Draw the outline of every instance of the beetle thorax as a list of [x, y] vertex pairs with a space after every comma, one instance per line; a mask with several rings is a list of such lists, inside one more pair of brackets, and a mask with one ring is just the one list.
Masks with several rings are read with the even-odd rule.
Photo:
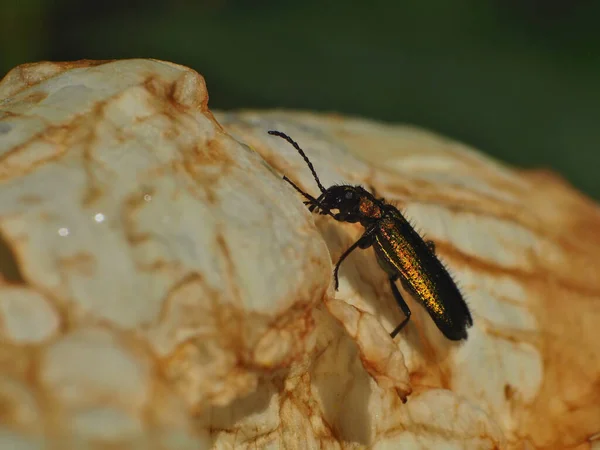
[[365, 222], [371, 222], [379, 219], [382, 217], [383, 213], [382, 209], [374, 199], [366, 196], [362, 196], [360, 200], [359, 207], [361, 218], [361, 222], [363, 222], [363, 217]]

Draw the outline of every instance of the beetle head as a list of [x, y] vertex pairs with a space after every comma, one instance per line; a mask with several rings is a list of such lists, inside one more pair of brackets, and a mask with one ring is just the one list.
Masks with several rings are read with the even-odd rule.
[[364, 214], [361, 210], [361, 204], [366, 199], [371, 199], [371, 194], [363, 188], [359, 186], [343, 185], [336, 185], [325, 190], [317, 199], [318, 204], [312, 204], [309, 208], [311, 212], [317, 212], [321, 214], [327, 214], [336, 209], [337, 213], [333, 214], [336, 220], [347, 222], [358, 222], [364, 218]]

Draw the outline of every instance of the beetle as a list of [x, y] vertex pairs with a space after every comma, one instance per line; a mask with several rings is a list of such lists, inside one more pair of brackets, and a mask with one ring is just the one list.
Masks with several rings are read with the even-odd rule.
[[365, 249], [373, 246], [379, 266], [387, 273], [393, 296], [406, 318], [389, 334], [393, 339], [410, 320], [411, 311], [396, 285], [396, 280], [400, 281], [404, 289], [423, 305], [439, 329], [449, 340], [456, 341], [467, 339], [467, 330], [473, 323], [470, 311], [458, 287], [446, 268], [436, 255], [434, 241], [425, 241], [416, 231], [396, 207], [388, 203], [383, 199], [378, 199], [363, 187], [345, 184], [332, 186], [326, 189], [321, 183], [312, 163], [297, 143], [286, 134], [278, 131], [268, 131], [268, 134], [282, 138], [294, 147], [307, 164], [320, 190], [320, 195], [316, 198], [305, 192], [286, 176], [282, 178], [307, 199], [305, 203], [311, 212], [330, 216], [339, 222], [360, 223], [365, 230], [361, 237], [343, 253], [334, 268], [334, 279], [336, 292], [339, 286], [338, 274], [341, 263], [357, 248]]

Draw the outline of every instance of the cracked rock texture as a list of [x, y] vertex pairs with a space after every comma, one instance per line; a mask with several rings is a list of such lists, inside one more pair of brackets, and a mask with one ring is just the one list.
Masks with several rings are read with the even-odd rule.
[[[600, 448], [600, 221], [600, 208], [554, 175], [543, 171], [519, 171], [495, 162], [462, 144], [422, 130], [338, 116], [275, 111], [210, 112], [204, 78], [188, 68], [152, 59], [29, 64], [13, 69], [0, 84], [0, 448], [156, 449], [253, 448], [287, 449]], [[332, 262], [361, 235], [361, 226], [311, 216], [296, 192], [280, 178], [284, 173], [313, 195], [318, 191], [302, 158], [285, 141], [265, 134], [270, 128], [286, 132], [306, 150], [325, 186], [335, 183], [363, 184], [402, 209], [419, 231], [436, 242], [436, 250], [462, 288], [475, 320], [466, 343], [446, 341], [420, 305], [408, 298], [413, 315], [410, 323], [393, 342], [387, 334], [402, 318], [372, 250], [357, 250], [342, 266], [338, 293], [332, 287]]]

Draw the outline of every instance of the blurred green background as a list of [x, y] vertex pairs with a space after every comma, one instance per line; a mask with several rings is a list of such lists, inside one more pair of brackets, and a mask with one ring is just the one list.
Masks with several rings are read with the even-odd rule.
[[152, 57], [188, 65], [206, 76], [212, 108], [261, 108], [280, 107], [331, 111], [423, 126], [467, 142], [496, 157], [520, 166], [553, 168], [590, 195], [600, 200], [600, 177], [597, 173], [600, 161], [600, 1], [583, 0], [373, 0], [366, 2], [335, 0], [278, 1], [264, 0], [129, 0], [80, 1], [70, 0], [0, 0], [0, 76], [17, 64], [45, 59], [56, 60]]

